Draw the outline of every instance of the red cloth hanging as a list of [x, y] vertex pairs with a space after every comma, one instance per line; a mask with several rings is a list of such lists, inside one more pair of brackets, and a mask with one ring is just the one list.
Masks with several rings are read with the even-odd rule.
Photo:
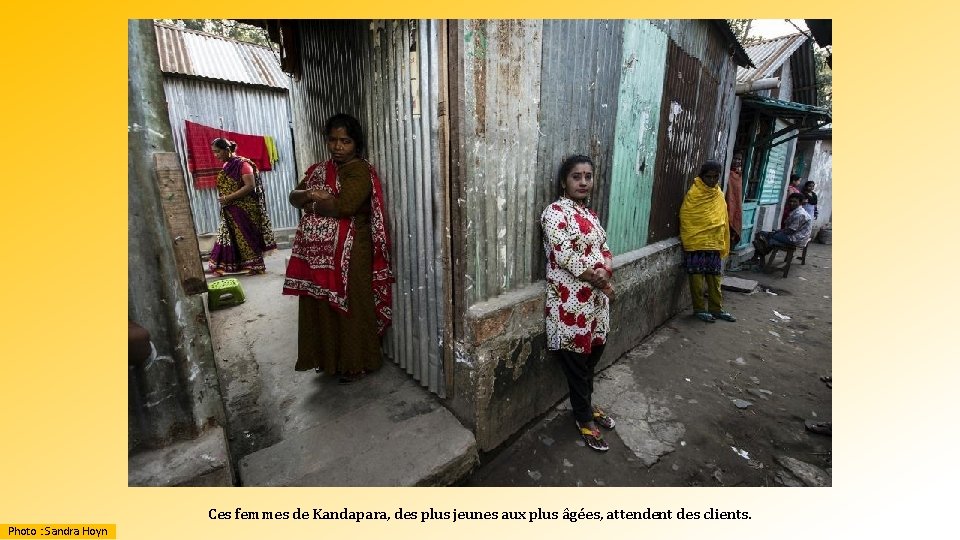
[[216, 178], [223, 165], [213, 154], [211, 148], [212, 141], [217, 138], [224, 138], [237, 143], [237, 155], [246, 157], [255, 163], [259, 171], [268, 171], [272, 169], [266, 144], [263, 135], [252, 135], [237, 133], [207, 126], [185, 120], [185, 131], [188, 167], [194, 179], [194, 186], [199, 189], [216, 187]]

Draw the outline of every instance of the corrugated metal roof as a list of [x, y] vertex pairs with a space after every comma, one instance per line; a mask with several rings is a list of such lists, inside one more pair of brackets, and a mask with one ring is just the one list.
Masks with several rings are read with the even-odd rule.
[[770, 77], [775, 73], [808, 38], [804, 34], [799, 33], [760, 42], [747, 47], [746, 51], [756, 68], [737, 68], [737, 83], [751, 82]]
[[280, 69], [279, 56], [268, 48], [248, 43], [235, 41], [205, 33], [156, 24], [156, 31], [161, 70], [165, 73], [173, 73], [190, 76], [285, 89], [289, 88], [289, 77]]

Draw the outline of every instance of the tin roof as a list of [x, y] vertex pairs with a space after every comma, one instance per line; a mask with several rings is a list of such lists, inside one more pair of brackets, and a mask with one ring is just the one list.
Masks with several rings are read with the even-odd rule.
[[289, 77], [281, 71], [278, 55], [268, 48], [249, 43], [236, 41], [201, 32], [177, 28], [160, 24], [155, 24], [161, 72], [246, 84], [288, 89]]
[[799, 33], [763, 41], [749, 46], [745, 50], [756, 68], [737, 68], [737, 83], [743, 83], [751, 82], [770, 77], [786, 62], [790, 59], [791, 55], [807, 41], [808, 37], [801, 33]]

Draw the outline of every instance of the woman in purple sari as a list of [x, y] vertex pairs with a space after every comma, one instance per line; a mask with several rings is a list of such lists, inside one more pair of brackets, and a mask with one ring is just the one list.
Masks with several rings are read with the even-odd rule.
[[212, 151], [217, 158], [224, 162], [223, 168], [217, 175], [218, 202], [221, 206], [221, 218], [218, 234], [209, 259], [209, 270], [217, 274], [234, 273], [260, 274], [265, 271], [263, 253], [277, 248], [266, 206], [263, 188], [256, 166], [251, 160], [235, 155], [236, 143], [219, 137], [212, 142]]

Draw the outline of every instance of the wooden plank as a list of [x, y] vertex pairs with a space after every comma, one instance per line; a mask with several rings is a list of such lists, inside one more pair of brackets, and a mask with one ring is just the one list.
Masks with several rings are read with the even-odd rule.
[[448, 35], [449, 29], [446, 20], [440, 20], [438, 35], [439, 45], [437, 52], [432, 53], [438, 55], [439, 71], [438, 107], [440, 168], [439, 176], [443, 193], [441, 255], [441, 265], [444, 296], [443, 300], [443, 312], [444, 316], [442, 342], [442, 363], [446, 396], [454, 396], [454, 313], [455, 297], [453, 289], [455, 270], [454, 272], [451, 239], [453, 228], [451, 207], [452, 187], [451, 183], [452, 175], [451, 167], [450, 128], [451, 119], [448, 113], [450, 101], [450, 75], [447, 60], [451, 51], [448, 47]]
[[161, 203], [174, 250], [176, 264], [181, 284], [186, 294], [191, 295], [206, 292], [207, 286], [201, 262], [198, 240], [195, 232], [192, 213], [187, 194], [185, 179], [176, 154], [171, 152], [154, 153], [154, 162], [160, 195]]

